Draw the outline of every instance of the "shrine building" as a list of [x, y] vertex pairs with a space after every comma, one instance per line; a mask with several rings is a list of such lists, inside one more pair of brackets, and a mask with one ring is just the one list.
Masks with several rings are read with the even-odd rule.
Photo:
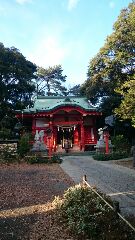
[[[101, 116], [101, 112], [96, 107], [92, 106], [90, 102], [84, 97], [79, 97], [71, 96], [67, 97], [57, 96], [38, 96], [32, 108], [28, 108], [17, 112], [16, 117], [22, 122], [26, 129], [34, 135], [34, 141], [42, 141], [45, 146], [49, 147], [51, 146], [52, 151], [56, 152], [60, 152], [64, 147], [64, 143], [67, 139], [70, 143], [70, 148], [76, 151], [80, 151], [89, 150], [93, 149], [97, 142], [97, 132], [96, 123], [97, 119]], [[48, 136], [48, 130], [51, 132], [50, 136]]]

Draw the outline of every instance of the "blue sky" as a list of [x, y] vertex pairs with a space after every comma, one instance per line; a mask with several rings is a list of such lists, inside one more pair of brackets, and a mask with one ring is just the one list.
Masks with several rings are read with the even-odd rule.
[[65, 74], [67, 75], [67, 85], [72, 86], [84, 82], [86, 78], [87, 69], [90, 59], [95, 55], [104, 44], [107, 35], [111, 34], [112, 32], [113, 23], [116, 21], [121, 9], [128, 6], [131, 1], [127, 0], [0, 0], [0, 41], [7, 47], [15, 46], [29, 60], [35, 63], [39, 66], [46, 67], [61, 64]]

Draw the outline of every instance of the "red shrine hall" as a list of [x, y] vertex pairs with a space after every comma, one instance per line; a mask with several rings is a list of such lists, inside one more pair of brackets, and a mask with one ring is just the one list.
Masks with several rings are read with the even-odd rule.
[[[19, 118], [25, 128], [34, 135], [34, 144], [38, 142], [38, 143], [42, 143], [42, 147], [49, 148], [51, 147], [52, 151], [56, 152], [60, 152], [64, 148], [64, 144], [67, 139], [70, 144], [70, 148], [74, 151], [92, 150], [97, 142], [97, 133], [96, 122], [101, 114], [96, 107], [92, 106], [92, 105], [86, 98], [82, 97], [64, 97], [58, 96], [54, 97], [50, 96], [44, 97], [39, 95], [35, 101], [33, 108], [24, 109], [22, 112], [17, 110], [16, 117]], [[41, 147], [41, 144], [39, 144], [35, 147]], [[36, 150], [41, 150], [40, 148]]]

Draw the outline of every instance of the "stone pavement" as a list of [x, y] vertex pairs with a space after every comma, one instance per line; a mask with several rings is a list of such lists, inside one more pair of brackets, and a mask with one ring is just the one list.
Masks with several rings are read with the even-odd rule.
[[112, 199], [119, 201], [121, 212], [121, 213], [126, 214], [133, 214], [135, 217], [135, 171], [134, 169], [130, 169], [119, 165], [117, 165], [110, 161], [104, 162], [93, 160], [94, 159], [90, 156], [65, 156], [61, 165], [61, 166], [66, 173], [76, 182], [74, 183], [79, 183], [81, 182], [84, 175], [88, 176], [87, 177], [87, 180], [90, 185], [95, 186], [101, 191], [111, 196]]

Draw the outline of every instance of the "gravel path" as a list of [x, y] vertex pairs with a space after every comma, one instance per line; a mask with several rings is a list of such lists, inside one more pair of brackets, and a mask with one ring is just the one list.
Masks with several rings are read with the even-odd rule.
[[90, 184], [95, 186], [100, 190], [105, 193], [111, 196], [111, 198], [119, 201], [121, 210], [123, 214], [133, 214], [135, 217], [135, 170], [124, 167], [120, 165], [117, 165], [110, 161], [106, 162], [96, 161], [91, 158], [93, 157], [87, 156], [67, 156], [62, 159], [64, 160], [61, 166], [69, 175], [76, 183], [79, 183], [84, 175], [88, 176], [87, 177], [87, 180]]

